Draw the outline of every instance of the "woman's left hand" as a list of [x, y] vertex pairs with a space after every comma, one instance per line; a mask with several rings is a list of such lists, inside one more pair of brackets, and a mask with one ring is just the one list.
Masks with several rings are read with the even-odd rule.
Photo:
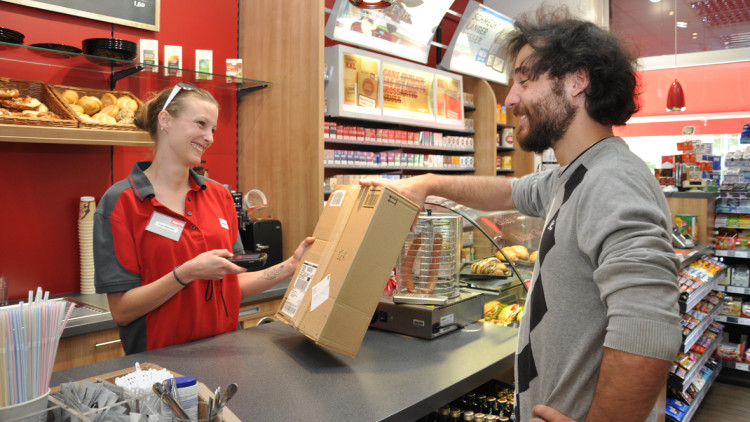
[[293, 256], [289, 258], [289, 263], [292, 268], [296, 269], [304, 253], [311, 244], [315, 241], [315, 237], [306, 237], [298, 246], [293, 254]]

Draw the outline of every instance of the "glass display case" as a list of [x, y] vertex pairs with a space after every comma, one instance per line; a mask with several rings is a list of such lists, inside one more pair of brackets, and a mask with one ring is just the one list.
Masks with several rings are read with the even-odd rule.
[[486, 295], [486, 311], [496, 302], [506, 305], [516, 304], [522, 307], [525, 302], [527, 289], [532, 277], [544, 224], [544, 219], [526, 216], [517, 211], [482, 211], [473, 209], [442, 198], [430, 197], [424, 206], [437, 212], [453, 212], [462, 216], [462, 232], [460, 284], [461, 288], [480, 291]]

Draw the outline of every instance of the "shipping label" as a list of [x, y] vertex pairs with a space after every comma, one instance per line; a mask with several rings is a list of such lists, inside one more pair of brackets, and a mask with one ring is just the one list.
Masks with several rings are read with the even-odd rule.
[[293, 319], [303, 299], [313, 277], [314, 277], [319, 265], [305, 260], [301, 267], [293, 286], [282, 308], [282, 312]]

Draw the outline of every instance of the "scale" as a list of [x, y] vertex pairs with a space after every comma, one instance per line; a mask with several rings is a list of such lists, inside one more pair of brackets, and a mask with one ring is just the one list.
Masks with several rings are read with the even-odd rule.
[[477, 321], [484, 316], [484, 293], [461, 289], [458, 296], [448, 299], [444, 305], [395, 304], [391, 297], [383, 297], [379, 303], [373, 316], [370, 327], [383, 330], [425, 339], [433, 339], [447, 333], [457, 330]]
[[396, 267], [397, 287], [393, 295], [383, 297], [376, 308], [370, 327], [426, 339], [432, 339], [441, 335], [457, 330], [482, 318], [484, 310], [484, 295], [478, 292], [460, 289], [459, 275], [460, 269], [460, 249], [462, 229], [462, 220], [460, 215], [436, 213], [429, 210], [420, 214], [413, 232], [410, 232], [404, 244]]

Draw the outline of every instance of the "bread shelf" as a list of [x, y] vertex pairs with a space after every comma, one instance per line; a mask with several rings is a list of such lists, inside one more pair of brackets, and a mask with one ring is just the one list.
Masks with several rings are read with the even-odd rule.
[[133, 146], [154, 146], [147, 132], [143, 131], [127, 131], [81, 128], [72, 128], [14, 125], [0, 124], [0, 142], [13, 142], [59, 144], [88, 145]]

